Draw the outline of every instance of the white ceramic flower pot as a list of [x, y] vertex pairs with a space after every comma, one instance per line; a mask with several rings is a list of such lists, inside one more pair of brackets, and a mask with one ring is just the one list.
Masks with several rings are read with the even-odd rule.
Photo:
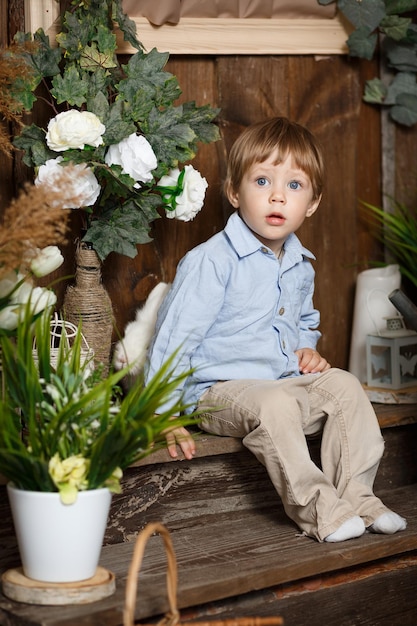
[[94, 576], [98, 564], [111, 501], [111, 494], [107, 488], [79, 492], [76, 502], [69, 505], [62, 504], [58, 493], [35, 492], [17, 489], [8, 484], [7, 489], [24, 573], [27, 577], [44, 582], [63, 583], [85, 580]]

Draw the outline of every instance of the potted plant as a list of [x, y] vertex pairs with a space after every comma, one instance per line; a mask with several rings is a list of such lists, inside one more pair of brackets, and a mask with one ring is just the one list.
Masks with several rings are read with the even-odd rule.
[[417, 211], [392, 198], [390, 210], [386, 210], [381, 207], [365, 202], [360, 203], [365, 209], [369, 217], [373, 219], [377, 226], [377, 236], [399, 266], [401, 274], [412, 285], [413, 289], [417, 289]]
[[[79, 327], [72, 342], [67, 342], [64, 324], [54, 360], [51, 360], [51, 326], [50, 309], [46, 308], [35, 321], [29, 304], [13, 338], [6, 336], [1, 337], [4, 382], [0, 408], [0, 472], [10, 481], [7, 485], [25, 576], [47, 582], [71, 582], [92, 577], [97, 567], [111, 499], [111, 492], [120, 492], [120, 481], [124, 469], [151, 452], [165, 441], [164, 433], [173, 426], [172, 415], [181, 413], [185, 408], [181, 400], [173, 402], [169, 410], [157, 413], [158, 407], [168, 400], [172, 391], [184, 377], [175, 376], [175, 356], [171, 357], [148, 385], [136, 385], [125, 395], [119, 393], [118, 383], [127, 370], [112, 373], [103, 379], [92, 369], [90, 360], [82, 357], [82, 335]], [[175, 425], [193, 422], [194, 417], [175, 418]]]

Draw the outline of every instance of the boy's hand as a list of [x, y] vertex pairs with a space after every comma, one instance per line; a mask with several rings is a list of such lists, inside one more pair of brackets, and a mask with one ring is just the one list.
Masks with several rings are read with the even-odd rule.
[[298, 357], [299, 361], [299, 367], [300, 371], [304, 374], [313, 373], [320, 373], [331, 368], [331, 366], [324, 357], [321, 356], [317, 351], [310, 348], [301, 348], [303, 349], [296, 350], [295, 353]]
[[177, 443], [179, 446], [186, 459], [191, 460], [195, 453], [195, 442], [191, 434], [183, 427], [177, 427], [166, 431], [165, 434], [169, 455], [173, 458], [178, 458]]

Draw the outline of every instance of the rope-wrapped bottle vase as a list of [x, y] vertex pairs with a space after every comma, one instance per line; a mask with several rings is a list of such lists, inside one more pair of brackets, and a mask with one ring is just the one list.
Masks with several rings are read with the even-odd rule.
[[87, 244], [82, 242], [77, 246], [76, 257], [76, 267], [75, 284], [67, 287], [64, 302], [64, 318], [70, 322], [77, 325], [81, 324], [82, 332], [89, 346], [94, 352], [94, 360], [97, 365], [102, 364], [103, 368], [103, 374], [107, 374], [109, 367], [113, 326], [113, 317], [112, 304], [109, 296], [102, 283], [101, 274], [101, 262], [95, 251]]

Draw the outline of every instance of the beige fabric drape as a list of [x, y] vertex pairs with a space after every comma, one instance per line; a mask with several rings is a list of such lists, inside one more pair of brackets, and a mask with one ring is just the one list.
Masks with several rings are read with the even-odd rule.
[[177, 24], [182, 17], [223, 18], [332, 18], [336, 15], [336, 3], [325, 6], [319, 5], [317, 0], [165, 0], [161, 1], [153, 0], [123, 0], [124, 11], [131, 17], [145, 16], [153, 25], [161, 25], [165, 23]]

